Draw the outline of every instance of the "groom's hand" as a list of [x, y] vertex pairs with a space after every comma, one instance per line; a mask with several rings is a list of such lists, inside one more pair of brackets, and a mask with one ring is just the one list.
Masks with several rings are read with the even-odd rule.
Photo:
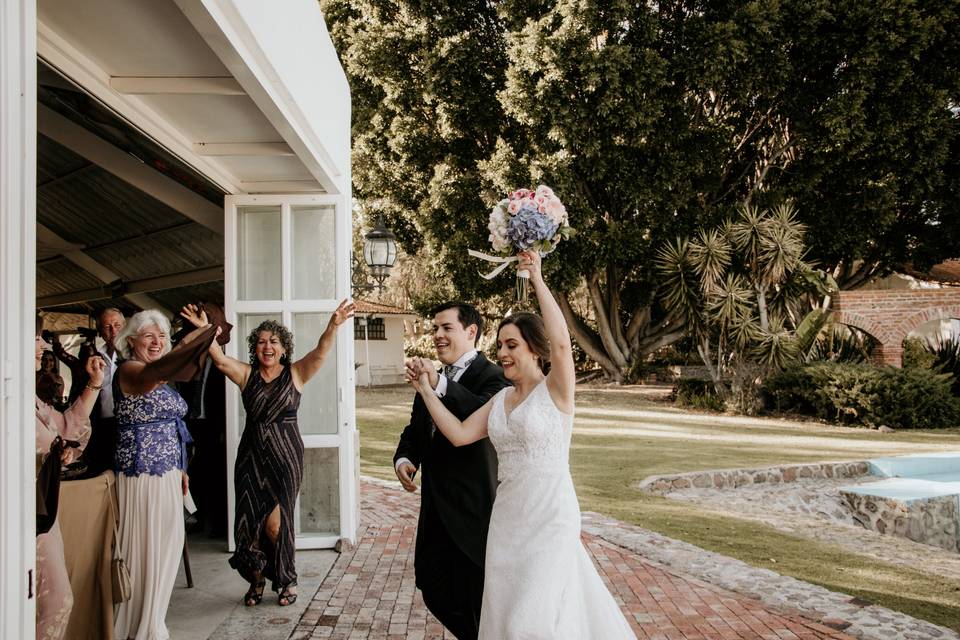
[[409, 492], [416, 492], [417, 487], [413, 480], [413, 478], [416, 473], [416, 469], [412, 463], [407, 462], [403, 462], [395, 467], [396, 474], [403, 488]]
[[428, 378], [431, 389], [436, 389], [439, 381], [439, 374], [436, 369], [432, 360], [425, 358], [420, 358], [419, 367], [420, 374], [427, 373]]
[[405, 378], [408, 384], [411, 384], [417, 393], [421, 392], [419, 377], [420, 379], [419, 359], [415, 358], [406, 362]]

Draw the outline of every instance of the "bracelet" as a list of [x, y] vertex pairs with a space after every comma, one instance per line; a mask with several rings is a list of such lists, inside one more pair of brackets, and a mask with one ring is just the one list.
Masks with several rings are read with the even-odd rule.
[[102, 385], [98, 386], [87, 383], [85, 386], [86, 388], [94, 391], [98, 391], [102, 389]]

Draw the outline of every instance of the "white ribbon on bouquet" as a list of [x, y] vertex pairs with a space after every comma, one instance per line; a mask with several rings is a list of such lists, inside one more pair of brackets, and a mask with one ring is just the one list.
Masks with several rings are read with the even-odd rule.
[[[487, 274], [479, 273], [483, 278], [489, 280], [493, 279], [505, 270], [510, 264], [519, 260], [518, 256], [514, 256], [506, 257], [489, 255], [475, 250], [468, 250], [468, 255], [488, 262], [500, 264]], [[525, 270], [517, 272], [518, 277], [523, 278], [529, 278], [529, 272]]]

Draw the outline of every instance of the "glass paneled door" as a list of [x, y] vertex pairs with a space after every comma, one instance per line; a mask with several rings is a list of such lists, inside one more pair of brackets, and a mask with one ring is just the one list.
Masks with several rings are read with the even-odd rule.
[[[278, 320], [294, 332], [294, 361], [315, 347], [333, 310], [349, 293], [350, 212], [342, 195], [240, 195], [226, 197], [225, 303], [228, 320], [236, 326], [227, 350], [228, 354], [243, 361], [249, 361], [247, 337], [263, 320]], [[305, 446], [303, 482], [295, 516], [298, 549], [330, 548], [343, 538], [355, 543], [358, 522], [358, 451], [354, 415], [353, 323], [339, 331], [336, 343], [320, 371], [304, 386], [297, 420]], [[233, 529], [235, 492], [233, 469], [245, 418], [238, 388], [228, 384], [227, 413], [229, 548], [234, 549]]]

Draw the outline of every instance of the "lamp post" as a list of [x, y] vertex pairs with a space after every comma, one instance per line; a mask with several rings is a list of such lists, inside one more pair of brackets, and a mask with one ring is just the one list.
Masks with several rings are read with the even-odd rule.
[[378, 217], [374, 227], [366, 235], [363, 249], [364, 259], [372, 277], [376, 282], [376, 288], [378, 293], [382, 291], [383, 285], [390, 274], [390, 270], [395, 264], [397, 252], [395, 235], [384, 226], [382, 219]]
[[368, 328], [370, 316], [361, 316], [357, 319], [364, 330], [365, 356], [365, 364], [367, 372], [367, 388], [372, 387], [372, 371], [370, 363], [369, 347]]

